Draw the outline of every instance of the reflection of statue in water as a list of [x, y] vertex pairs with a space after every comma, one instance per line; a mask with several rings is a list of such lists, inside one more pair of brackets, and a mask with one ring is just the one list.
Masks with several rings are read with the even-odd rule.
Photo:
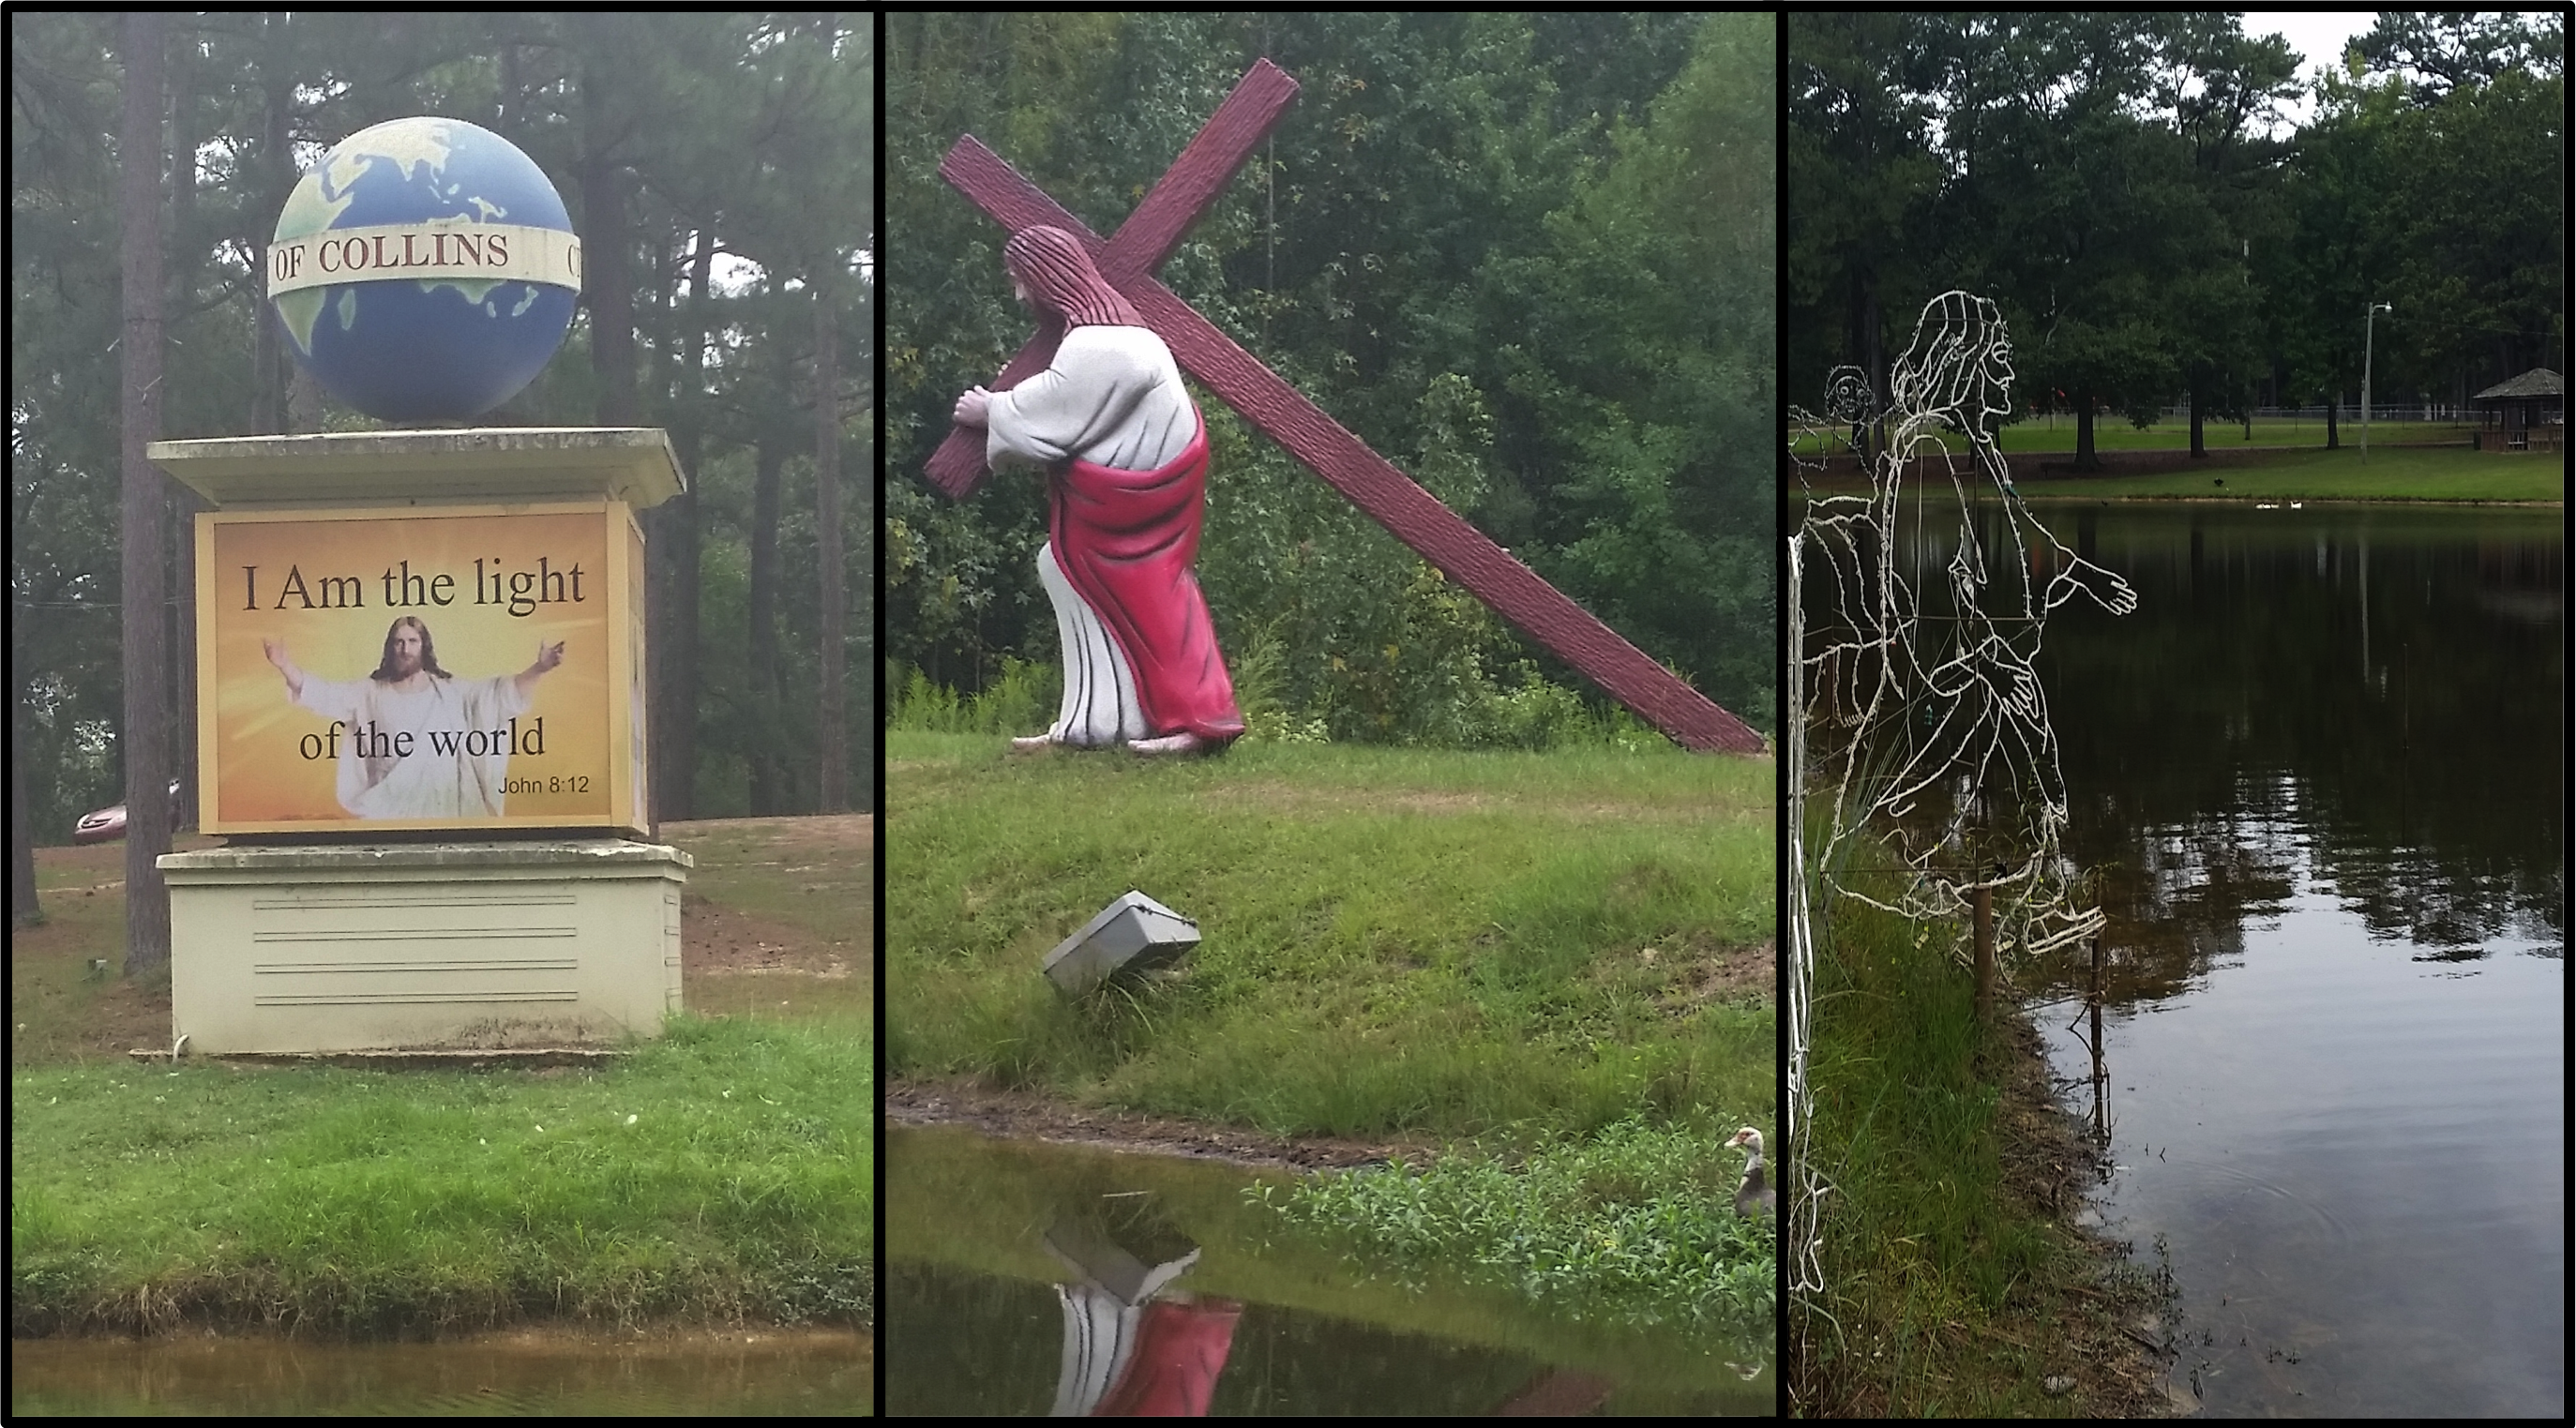
[[1045, 1246], [1077, 1279], [1056, 1287], [1064, 1320], [1058, 1392], [1050, 1416], [1206, 1416], [1215, 1383], [1229, 1355], [1241, 1305], [1230, 1301], [1200, 1298], [1173, 1286], [1200, 1259], [1198, 1247], [1151, 1265], [1108, 1236], [1067, 1220], [1054, 1225], [1044, 1237]]

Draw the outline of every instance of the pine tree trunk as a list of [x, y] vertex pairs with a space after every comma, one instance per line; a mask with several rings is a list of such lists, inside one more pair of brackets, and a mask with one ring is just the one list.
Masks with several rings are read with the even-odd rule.
[[654, 607], [650, 614], [653, 714], [650, 727], [655, 822], [694, 817], [700, 574], [700, 539], [697, 496], [704, 429], [703, 353], [714, 243], [713, 234], [701, 229], [692, 259], [686, 309], [677, 322], [687, 353], [681, 369], [682, 391], [673, 435], [676, 454], [692, 489], [655, 508], [647, 522]]
[[125, 878], [127, 941], [124, 973], [135, 978], [167, 965], [170, 953], [169, 901], [156, 859], [169, 850], [171, 837], [165, 735], [169, 711], [166, 636], [166, 477], [146, 459], [146, 446], [160, 435], [163, 324], [162, 195], [165, 16], [137, 11], [124, 17], [124, 100], [119, 142], [122, 250], [121, 407], [121, 561], [123, 720], [119, 739], [126, 798]]
[[778, 545], [784, 453], [782, 444], [765, 438], [756, 446], [754, 506], [750, 536], [748, 650], [751, 686], [746, 704], [754, 711], [748, 757], [751, 811], [757, 816], [785, 812], [781, 741], [776, 612], [778, 588]]
[[846, 712], [844, 625], [846, 609], [839, 459], [838, 362], [834, 283], [828, 267], [838, 259], [828, 253], [813, 285], [816, 329], [816, 460], [818, 547], [820, 574], [820, 712], [816, 736], [820, 758], [820, 813], [844, 813], [848, 807], [848, 739]]
[[40, 922], [42, 914], [36, 879], [23, 733], [26, 716], [23, 684], [12, 678], [12, 732], [10, 767], [12, 790], [12, 924]]

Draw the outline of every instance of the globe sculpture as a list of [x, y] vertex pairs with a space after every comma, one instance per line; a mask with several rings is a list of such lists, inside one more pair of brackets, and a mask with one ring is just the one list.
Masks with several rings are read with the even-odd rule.
[[398, 422], [463, 420], [488, 412], [521, 391], [552, 357], [569, 326], [579, 285], [580, 246], [560, 197], [539, 167], [510, 141], [468, 122], [426, 115], [380, 123], [344, 138], [294, 188], [279, 219], [269, 255], [268, 292], [298, 361], [330, 392], [365, 414]]

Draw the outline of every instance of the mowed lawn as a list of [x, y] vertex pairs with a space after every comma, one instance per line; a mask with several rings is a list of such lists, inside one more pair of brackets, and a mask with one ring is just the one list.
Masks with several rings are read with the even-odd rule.
[[[2321, 419], [2261, 418], [2248, 426], [2211, 419], [2203, 425], [2204, 448], [2325, 448], [2327, 431]], [[2188, 420], [2167, 418], [2140, 429], [2123, 416], [2097, 418], [2093, 432], [2097, 451], [2189, 450], [2190, 430]], [[1997, 445], [2007, 453], [2070, 453], [2076, 450], [2077, 432], [2073, 418], [2063, 415], [2027, 419], [1998, 428]], [[2468, 444], [2475, 425], [2446, 422], [2373, 421], [2368, 432], [2374, 449], [2409, 444]], [[1800, 456], [1812, 456], [1829, 447], [1820, 437], [1801, 435], [1793, 447]], [[2358, 446], [2362, 430], [2357, 421], [2343, 421], [2336, 432], [2342, 446]], [[1938, 437], [1953, 454], [1967, 450], [1966, 439], [1945, 429]], [[1833, 442], [1830, 450], [1848, 452], [1840, 442]]]
[[2568, 471], [2561, 455], [2481, 452], [2462, 447], [2373, 447], [2366, 460], [2356, 446], [2337, 449], [2283, 452], [2255, 464], [2233, 465], [2209, 471], [2178, 471], [2145, 475], [2066, 478], [2026, 484], [2025, 494], [2107, 498], [2176, 497], [2270, 500], [2403, 500], [2513, 502], [2564, 501]]
[[[2462, 446], [2414, 447], [2374, 446], [2366, 458], [2356, 445], [2335, 449], [2277, 450], [2252, 458], [2144, 474], [2056, 475], [2024, 480], [2019, 487], [2028, 498], [2068, 497], [2086, 499], [2177, 498], [2238, 501], [2383, 500], [2544, 503], [2565, 501], [2568, 477], [2564, 458], [2556, 453], [2487, 453]], [[1846, 470], [1828, 478], [1810, 478], [1804, 489], [1833, 493], [1866, 489], [1860, 477]], [[1783, 490], [1793, 499], [1803, 487], [1791, 478]]]

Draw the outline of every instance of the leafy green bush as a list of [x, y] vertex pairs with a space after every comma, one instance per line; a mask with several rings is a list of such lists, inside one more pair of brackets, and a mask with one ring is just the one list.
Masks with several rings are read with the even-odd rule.
[[886, 718], [888, 728], [920, 732], [1018, 735], [1040, 731], [1049, 725], [1060, 696], [1060, 673], [1055, 667], [1005, 658], [998, 678], [980, 692], [965, 697], [931, 681], [923, 671], [890, 666], [888, 688], [897, 691]]
[[1771, 1221], [1747, 1221], [1733, 1213], [1732, 1192], [1740, 1177], [1714, 1133], [1688, 1128], [1656, 1129], [1632, 1118], [1604, 1128], [1583, 1144], [1537, 1153], [1516, 1166], [1485, 1158], [1446, 1155], [1419, 1172], [1397, 1161], [1385, 1168], [1319, 1177], [1286, 1188], [1264, 1184], [1244, 1192], [1295, 1225], [1346, 1241], [1352, 1253], [1416, 1268], [1471, 1265], [1472, 1276], [1512, 1284], [1525, 1296], [1578, 1318], [1607, 1318], [1633, 1323], [1702, 1323], [1769, 1320], [1776, 1306], [1775, 1231]]

